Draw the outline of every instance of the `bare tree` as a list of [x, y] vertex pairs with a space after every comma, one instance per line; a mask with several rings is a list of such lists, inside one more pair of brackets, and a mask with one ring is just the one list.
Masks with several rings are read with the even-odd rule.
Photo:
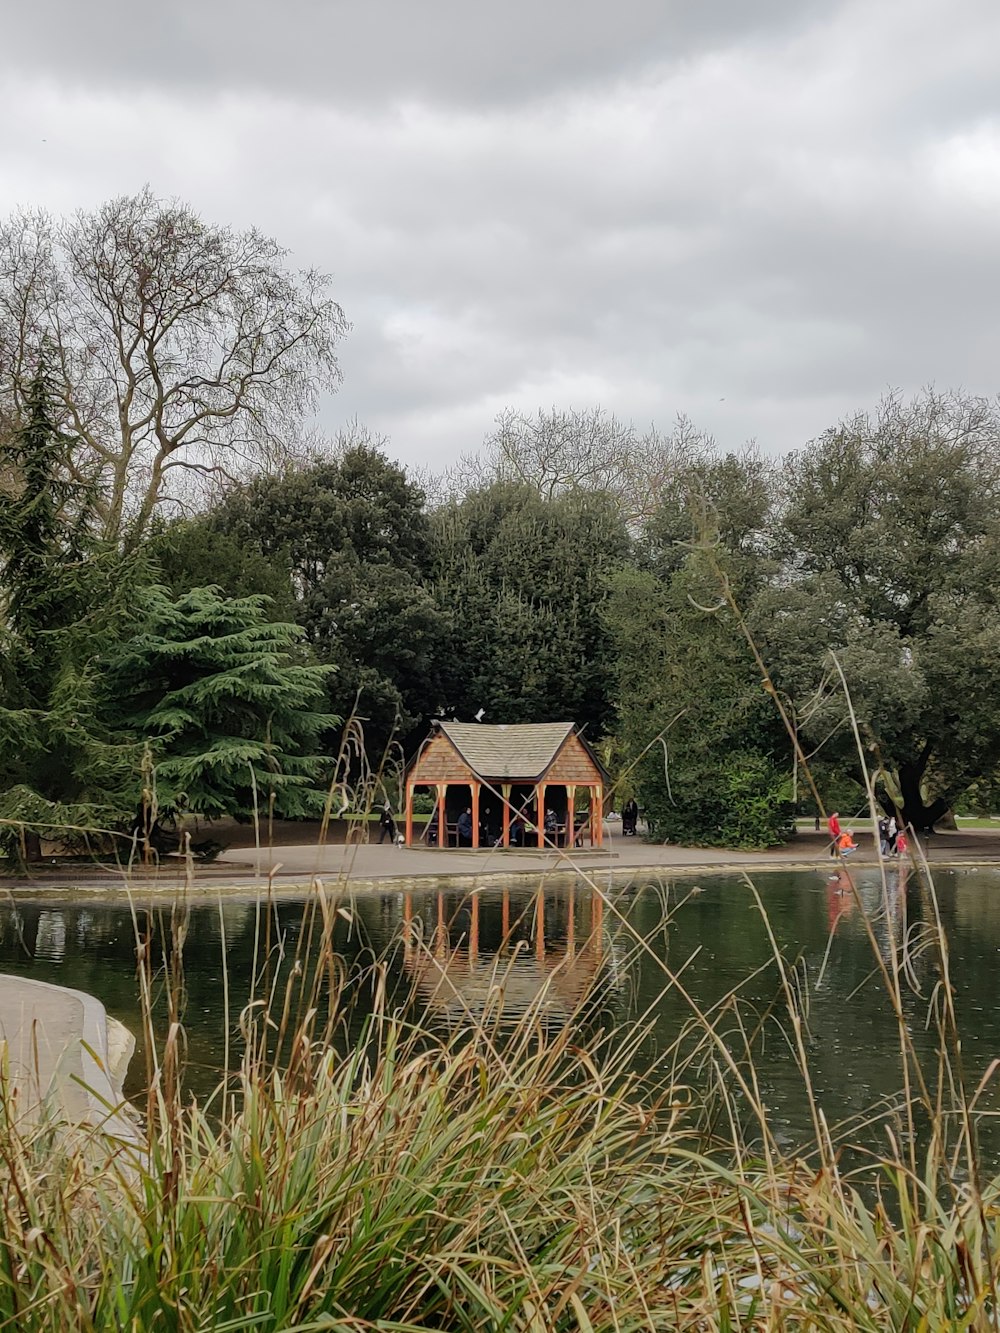
[[479, 453], [463, 456], [446, 480], [452, 493], [460, 493], [495, 480], [519, 482], [533, 487], [546, 498], [573, 488], [603, 490], [616, 496], [628, 521], [639, 521], [652, 514], [664, 494], [700, 459], [714, 450], [713, 442], [682, 416], [666, 436], [652, 428], [644, 433], [599, 408], [584, 410], [540, 410], [533, 418], [509, 408], [500, 415]]
[[341, 308], [328, 295], [329, 279], [314, 271], [293, 272], [285, 266], [286, 252], [256, 229], [240, 233], [206, 224], [186, 204], [161, 202], [148, 190], [111, 201], [94, 212], [59, 221], [40, 213], [21, 213], [0, 225], [0, 409], [16, 410], [44, 344], [63, 399], [66, 426], [79, 440], [72, 467], [99, 486], [105, 535], [144, 531], [159, 499], [186, 474], [240, 476], [281, 459], [320, 390], [340, 381], [334, 349], [348, 327]]

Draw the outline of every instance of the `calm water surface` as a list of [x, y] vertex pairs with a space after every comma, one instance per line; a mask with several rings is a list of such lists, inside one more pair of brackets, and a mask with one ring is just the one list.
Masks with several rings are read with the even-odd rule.
[[[789, 1043], [768, 931], [753, 894], [742, 878], [715, 876], [697, 881], [652, 877], [608, 891], [615, 907], [600, 907], [585, 884], [567, 878], [537, 886], [521, 878], [470, 897], [443, 882], [441, 893], [389, 892], [354, 900], [351, 919], [338, 921], [336, 945], [350, 971], [375, 954], [391, 950], [391, 985], [435, 1023], [459, 1027], [488, 1000], [492, 979], [502, 973], [509, 1010], [540, 1002], [546, 1021], [612, 1024], [649, 1013], [652, 1024], [637, 1060], [651, 1066], [691, 1018], [689, 1003], [668, 981], [661, 963], [682, 975], [684, 987], [701, 1008], [710, 1009], [738, 988], [744, 1026], [752, 1028], [763, 1014], [756, 1067], [778, 1136], [788, 1148], [812, 1139], [808, 1110]], [[901, 1081], [896, 1024], [878, 978], [866, 917], [881, 955], [888, 959], [893, 941], [917, 946], [934, 913], [933, 898], [917, 876], [890, 870], [886, 893], [876, 870], [855, 872], [861, 902], [824, 871], [759, 875], [756, 882], [780, 951], [803, 985], [813, 1083], [829, 1122], [842, 1123], [899, 1094]], [[0, 969], [89, 991], [140, 1036], [134, 928], [128, 907], [49, 899], [0, 906]], [[255, 959], [260, 971], [263, 908], [234, 900], [192, 910], [184, 954], [187, 994], [188, 1080], [197, 1092], [215, 1087], [225, 1048], [224, 974], [229, 976], [231, 1051], [239, 1056], [238, 1016], [250, 995]], [[937, 905], [947, 935], [967, 1084], [973, 1089], [1000, 1051], [1000, 1010], [995, 1000], [1000, 943], [1000, 871], [967, 870], [936, 874]], [[939, 971], [936, 950], [915, 948], [903, 1005], [910, 1034], [933, 1068], [934, 1033], [926, 1022]], [[286, 968], [300, 946], [304, 904], [286, 899], [273, 907], [269, 938], [283, 947]], [[992, 1127], [1000, 1102], [991, 1084], [982, 1097], [984, 1151], [1000, 1164], [1000, 1131]], [[146, 1065], [140, 1041], [127, 1090], [139, 1094]], [[163, 926], [159, 912], [142, 918], [154, 935], [154, 957], [162, 957]], [[732, 1007], [722, 1013], [722, 1030], [736, 1034]]]

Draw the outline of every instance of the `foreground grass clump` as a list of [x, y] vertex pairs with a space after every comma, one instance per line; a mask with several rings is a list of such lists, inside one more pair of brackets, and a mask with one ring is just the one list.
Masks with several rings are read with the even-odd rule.
[[21, 1138], [8, 1126], [3, 1138], [3, 1223], [0, 1241], [0, 1326], [22, 1329], [226, 1329], [249, 1328], [509, 1329], [663, 1327], [674, 1322], [687, 1300], [669, 1281], [679, 1262], [706, 1250], [727, 1185], [719, 1181], [696, 1198], [694, 1172], [670, 1151], [680, 1141], [675, 1110], [642, 1105], [626, 1079], [528, 1025], [503, 1051], [484, 1030], [458, 1044], [374, 1019], [348, 1059], [299, 1046], [289, 1078], [245, 1068], [232, 1110], [219, 1126], [202, 1107], [160, 1107], [163, 1121], [144, 1166], [100, 1153], [96, 1143], [61, 1153], [51, 1132]]
[[[220, 1126], [201, 1107], [169, 1108], [143, 1167], [100, 1150], [98, 1140], [66, 1150], [51, 1131], [3, 1134], [0, 1327], [22, 1330], [450, 1329], [583, 1330], [698, 1328], [986, 1328], [1000, 1201], [995, 1183], [982, 1207], [940, 1205], [932, 1189], [916, 1189], [926, 1207], [892, 1224], [884, 1207], [870, 1208], [831, 1171], [756, 1167], [698, 1153], [675, 1105], [649, 1105], [598, 1045], [586, 1052], [527, 1028], [503, 1051], [485, 1030], [460, 1045], [375, 1019], [348, 1059], [299, 1048], [289, 1079], [244, 1070], [235, 1106]], [[887, 1176], [897, 1202], [914, 1197], [914, 1181]]]

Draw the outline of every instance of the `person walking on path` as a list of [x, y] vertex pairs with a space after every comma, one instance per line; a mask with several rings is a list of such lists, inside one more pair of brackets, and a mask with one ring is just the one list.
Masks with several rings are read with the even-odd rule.
[[396, 827], [390, 802], [388, 800], [383, 804], [380, 816], [380, 834], [379, 845], [383, 844], [387, 836], [393, 844], [396, 840]]
[[829, 817], [827, 823], [828, 830], [831, 841], [830, 846], [830, 854], [833, 858], [837, 855], [838, 847], [838, 843], [841, 836], [841, 828], [839, 820], [839, 813], [835, 810]]
[[908, 852], [908, 841], [905, 828], [901, 828], [896, 835], [895, 844], [895, 854], [900, 857], [905, 857]]
[[636, 836], [636, 832], [638, 816], [638, 808], [637, 803], [634, 798], [630, 798], [623, 807], [622, 814], [622, 836]]
[[887, 817], [883, 815], [877, 822], [880, 855], [886, 858], [889, 854], [889, 841], [888, 826], [889, 822]]
[[889, 851], [891, 855], [896, 855], [897, 847], [898, 826], [895, 816], [890, 816], [887, 828]]

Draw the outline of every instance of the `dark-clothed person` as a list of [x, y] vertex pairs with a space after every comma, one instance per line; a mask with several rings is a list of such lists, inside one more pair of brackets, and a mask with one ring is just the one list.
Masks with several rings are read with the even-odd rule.
[[380, 833], [379, 846], [383, 843], [387, 836], [393, 844], [396, 839], [396, 828], [391, 805], [388, 801], [383, 805], [380, 817]]
[[457, 822], [457, 828], [458, 842], [459, 846], [471, 846], [472, 842], [473, 825], [471, 808], [467, 808], [460, 815]]

